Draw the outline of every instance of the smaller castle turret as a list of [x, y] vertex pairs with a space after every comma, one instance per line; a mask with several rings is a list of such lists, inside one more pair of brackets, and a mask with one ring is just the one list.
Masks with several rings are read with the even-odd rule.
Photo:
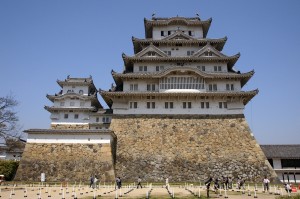
[[71, 78], [69, 75], [64, 81], [58, 80], [57, 81], [62, 90], [58, 93], [54, 95], [47, 95], [48, 99], [53, 102], [53, 106], [45, 106], [45, 109], [51, 113], [51, 129], [108, 129], [111, 118], [111, 111], [106, 111], [100, 103], [97, 97], [97, 90], [93, 82], [92, 77], [84, 78]]

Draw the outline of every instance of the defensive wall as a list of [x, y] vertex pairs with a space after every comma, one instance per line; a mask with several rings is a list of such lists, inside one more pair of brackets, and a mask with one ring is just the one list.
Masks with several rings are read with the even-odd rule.
[[136, 180], [139, 176], [148, 181], [164, 181], [165, 177], [172, 181], [196, 181], [207, 178], [209, 176], [223, 176], [242, 177], [250, 181], [261, 181], [265, 175], [273, 179], [277, 177], [251, 132], [249, 127], [243, 115], [222, 115], [218, 116], [182, 115], [171, 116], [157, 115], [114, 115], [110, 128], [118, 138], [116, 160], [116, 175], [125, 180]]

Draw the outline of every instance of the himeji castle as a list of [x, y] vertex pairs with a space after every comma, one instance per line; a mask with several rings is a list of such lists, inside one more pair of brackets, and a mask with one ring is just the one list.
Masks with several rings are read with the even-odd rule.
[[[153, 17], [149, 19], [144, 19], [145, 38], [132, 37], [134, 55], [121, 54], [125, 65], [122, 71], [111, 71], [114, 82], [111, 89], [98, 91], [110, 109], [104, 109], [97, 99], [97, 90], [91, 78], [69, 78], [56, 82], [62, 87], [62, 91], [54, 95], [47, 95], [54, 105], [45, 107], [51, 114], [51, 129], [30, 129], [26, 131], [32, 141], [27, 143], [19, 171], [26, 170], [26, 165], [33, 162], [40, 168], [44, 168], [46, 175], [53, 179], [67, 178], [71, 180], [80, 179], [85, 175], [97, 174], [104, 181], [108, 181], [119, 175], [123, 180], [134, 180], [139, 176], [148, 181], [163, 181], [166, 177], [175, 182], [200, 180], [212, 176], [227, 176], [236, 178], [241, 177], [251, 181], [260, 181], [265, 175], [272, 179], [276, 179], [276, 175], [254, 137], [244, 116], [244, 108], [254, 96], [258, 94], [258, 90], [245, 90], [244, 87], [254, 74], [254, 71], [240, 72], [236, 64], [241, 54], [227, 55], [222, 50], [228, 38], [207, 38], [208, 32], [211, 25], [212, 19], [202, 20], [198, 17], [181, 17], [177, 16], [168, 18]], [[63, 157], [78, 156], [77, 166], [70, 160], [59, 158], [50, 157], [43, 160], [39, 155], [29, 156], [29, 152], [36, 154], [41, 147], [45, 152], [54, 151], [56, 156]], [[62, 171], [48, 169], [40, 163], [41, 160], [58, 166]], [[51, 135], [54, 140], [58, 138], [63, 140], [54, 147], [48, 139]], [[100, 167], [94, 166], [95, 162], [87, 157], [91, 155], [97, 157], [100, 162]], [[93, 166], [88, 170], [83, 170], [83, 162], [88, 165], [90, 160]], [[66, 171], [65, 167], [60, 165], [66, 165], [73, 171], [71, 177]], [[65, 135], [72, 135], [73, 144]], [[25, 179], [20, 173], [16, 176], [20, 179]], [[37, 142], [33, 141], [40, 137], [44, 138]], [[62, 150], [69, 146], [70, 151]], [[35, 178], [33, 173], [30, 179]]]

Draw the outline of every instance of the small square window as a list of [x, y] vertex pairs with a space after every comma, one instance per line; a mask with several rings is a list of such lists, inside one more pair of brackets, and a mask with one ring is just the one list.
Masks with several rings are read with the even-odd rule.
[[68, 119], [68, 114], [64, 114], [64, 118], [67, 119]]
[[79, 115], [78, 114], [74, 114], [74, 119], [78, 119]]
[[139, 71], [143, 71], [143, 66], [139, 66]]

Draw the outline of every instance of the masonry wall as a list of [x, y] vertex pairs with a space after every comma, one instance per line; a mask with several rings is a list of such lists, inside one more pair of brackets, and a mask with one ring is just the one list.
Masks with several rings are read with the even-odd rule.
[[163, 181], [167, 176], [170, 181], [195, 181], [202, 180], [210, 175], [213, 176], [222, 176], [243, 177], [250, 181], [261, 181], [265, 175], [275, 180], [276, 176], [260, 147], [253, 136], [243, 115], [229, 116], [198, 116], [186, 115], [178, 116], [146, 115], [142, 116], [138, 115], [115, 115], [112, 120], [110, 128], [117, 135], [116, 175], [125, 180], [136, 180], [139, 175], [146, 181]]
[[113, 141], [112, 146], [109, 144], [69, 144], [53, 143], [49, 144], [41, 143], [27, 143], [16, 175], [15, 180], [30, 181], [40, 181], [41, 172], [46, 174], [46, 181], [66, 181], [73, 182], [77, 181], [88, 182], [90, 175], [95, 174], [102, 182], [104, 181], [109, 182], [114, 181], [115, 176], [114, 173], [114, 157], [112, 152], [115, 148]]

